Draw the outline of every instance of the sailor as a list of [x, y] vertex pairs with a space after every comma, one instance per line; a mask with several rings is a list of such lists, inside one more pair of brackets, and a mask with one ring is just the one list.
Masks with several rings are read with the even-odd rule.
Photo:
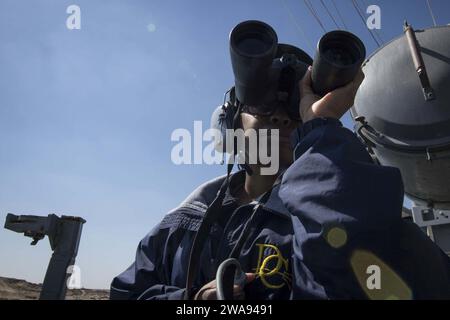
[[[244, 107], [239, 115], [242, 129], [279, 129], [280, 135], [279, 155], [280, 169], [275, 175], [262, 175], [260, 164], [249, 164], [247, 169], [232, 173], [219, 216], [210, 229], [198, 258], [196, 274], [190, 299], [208, 300], [217, 299], [216, 272], [220, 263], [231, 256], [237, 258], [247, 277], [245, 286], [235, 286], [234, 299], [433, 299], [450, 298], [450, 259], [417, 226], [401, 217], [404, 192], [400, 170], [396, 168], [376, 164], [354, 133], [342, 125], [340, 119], [353, 104], [356, 93], [364, 78], [362, 70], [352, 82], [321, 97], [315, 95], [311, 87], [311, 73], [309, 69], [300, 83], [301, 101], [299, 107], [300, 121], [280, 107], [267, 114], [258, 114], [257, 109]], [[111, 299], [183, 299], [186, 292], [186, 281], [191, 247], [206, 210], [213, 200], [225, 178], [219, 177], [200, 186], [178, 207], [167, 214], [138, 245], [135, 260], [128, 269], [113, 279], [111, 286]]]

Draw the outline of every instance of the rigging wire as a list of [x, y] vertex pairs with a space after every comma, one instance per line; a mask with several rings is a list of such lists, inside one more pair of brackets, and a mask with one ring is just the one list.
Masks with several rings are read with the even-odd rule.
[[347, 25], [346, 25], [344, 20], [334, 0], [331, 0], [332, 3], [343, 25], [345, 30], [349, 30], [348, 29]]
[[314, 47], [309, 39], [303, 29], [297, 21], [292, 13], [291, 9], [290, 9], [285, 1], [286, 0], [280, 0], [283, 4], [291, 20], [303, 37], [308, 45], [312, 52], [314, 52]]
[[310, 4], [309, 0], [304, 0], [305, 5], [306, 5], [313, 16], [322, 28], [325, 34], [327, 32], [318, 15], [311, 3]]
[[375, 42], [378, 46], [378, 47], [382, 46], [380, 44], [372, 32], [369, 28], [367, 28], [366, 22], [362, 14], [357, 6], [356, 1], [357, 0], [351, 0], [354, 7], [361, 19], [365, 27], [368, 31]]
[[325, 4], [323, 0], [320, 0], [321, 3], [324, 8], [334, 23], [336, 25], [337, 29], [341, 29], [338, 25], [334, 17], [328, 9], [328, 8]]
[[428, 9], [433, 21], [435, 28], [437, 25], [436, 20], [432, 9], [431, 4], [429, 0], [426, 0], [427, 5]]

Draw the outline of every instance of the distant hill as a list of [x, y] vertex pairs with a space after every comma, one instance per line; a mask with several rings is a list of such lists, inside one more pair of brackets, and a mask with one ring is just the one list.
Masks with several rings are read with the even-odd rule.
[[[15, 279], [11, 278], [0, 277], [0, 300], [34, 300], [39, 298], [41, 288], [41, 284], [30, 283], [24, 280]], [[72, 289], [67, 291], [66, 298], [68, 300], [104, 300], [109, 299], [109, 290], [83, 289]]]

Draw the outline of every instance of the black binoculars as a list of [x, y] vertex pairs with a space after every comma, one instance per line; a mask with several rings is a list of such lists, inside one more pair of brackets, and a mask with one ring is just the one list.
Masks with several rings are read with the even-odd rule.
[[285, 44], [279, 44], [277, 35], [273, 28], [264, 22], [253, 20], [241, 22], [230, 32], [230, 49], [231, 59], [235, 80], [235, 94], [238, 101], [243, 105], [266, 109], [272, 107], [283, 105], [290, 114], [297, 113], [300, 100], [300, 95], [298, 83], [303, 77], [308, 67], [312, 62], [312, 88], [315, 93], [322, 96], [335, 89], [351, 82], [357, 74], [366, 56], [365, 46], [359, 38], [351, 33], [344, 31], [333, 31], [326, 34], [319, 40], [314, 61], [302, 50], [293, 46]]

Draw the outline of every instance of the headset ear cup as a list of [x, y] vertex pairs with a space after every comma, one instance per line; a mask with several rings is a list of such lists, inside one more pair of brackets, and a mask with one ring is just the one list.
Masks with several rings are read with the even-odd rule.
[[218, 107], [213, 113], [211, 117], [211, 128], [220, 132], [220, 138], [215, 140], [215, 150], [222, 153], [227, 153], [231, 154], [235, 151], [231, 147], [231, 145], [227, 147], [227, 129], [233, 129], [233, 122], [235, 111], [232, 105], [228, 101], [223, 105]]

